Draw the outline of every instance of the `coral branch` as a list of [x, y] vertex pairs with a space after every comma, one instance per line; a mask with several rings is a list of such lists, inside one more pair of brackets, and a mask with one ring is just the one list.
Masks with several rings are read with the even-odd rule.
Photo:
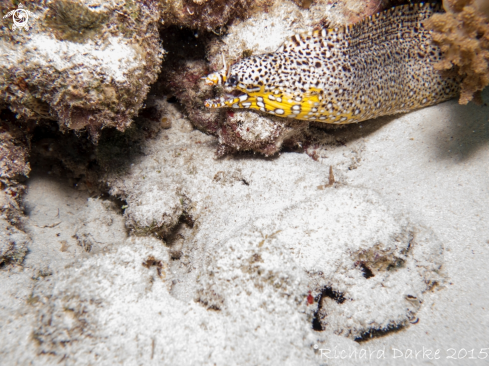
[[456, 72], [462, 77], [461, 92], [459, 103], [466, 104], [473, 99], [475, 94], [489, 84], [489, 25], [487, 16], [488, 10], [483, 1], [473, 0], [444, 0], [445, 14], [436, 14], [426, 22], [426, 26], [433, 30], [433, 40], [439, 44], [444, 56], [443, 60], [434, 66], [439, 70], [451, 70]]

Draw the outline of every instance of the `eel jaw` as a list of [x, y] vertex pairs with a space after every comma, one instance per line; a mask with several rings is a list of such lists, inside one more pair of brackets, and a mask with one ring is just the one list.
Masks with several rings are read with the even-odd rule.
[[227, 107], [234, 108], [245, 108], [245, 107], [241, 105], [241, 101], [247, 100], [250, 96], [247, 94], [242, 94], [238, 96], [228, 95], [226, 97], [222, 97], [213, 99], [209, 99], [205, 101], [204, 105], [208, 108], [223, 108]]

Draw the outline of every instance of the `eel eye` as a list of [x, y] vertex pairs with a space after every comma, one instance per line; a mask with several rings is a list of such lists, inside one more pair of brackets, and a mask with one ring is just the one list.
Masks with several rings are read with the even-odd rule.
[[235, 76], [231, 76], [227, 81], [227, 83], [231, 86], [236, 86], [237, 82], [237, 80]]

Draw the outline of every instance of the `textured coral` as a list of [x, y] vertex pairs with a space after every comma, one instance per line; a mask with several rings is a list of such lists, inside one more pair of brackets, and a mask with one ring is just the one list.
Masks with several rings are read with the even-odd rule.
[[29, 139], [26, 133], [30, 126], [20, 126], [28, 128], [24, 130], [18, 126], [12, 113], [1, 113], [0, 116], [0, 267], [5, 264], [11, 263], [20, 264], [27, 253], [27, 246], [29, 238], [22, 228], [23, 217], [22, 202], [22, 197], [26, 187], [21, 183], [30, 172], [30, 165], [28, 161], [29, 149], [28, 150]]
[[21, 206], [23, 196], [25, 191], [25, 186], [21, 184], [14, 182], [10, 182], [0, 181], [0, 218], [7, 221], [9, 225], [14, 227], [22, 231], [22, 219], [23, 221], [22, 204]]
[[102, 25], [106, 22], [108, 17], [107, 13], [92, 10], [78, 2], [69, 2], [61, 0], [56, 0], [48, 4], [49, 10], [45, 17], [46, 25], [54, 31], [58, 39], [82, 42], [86, 38], [94, 36], [101, 29]]
[[3, 207], [8, 205], [5, 198], [4, 192], [0, 191], [0, 233], [2, 233], [0, 236], [0, 267], [6, 264], [21, 264], [27, 252], [27, 247], [29, 242], [29, 238], [25, 233], [14, 226], [6, 219]]
[[27, 248], [30, 241], [29, 236], [23, 231], [23, 218], [21, 202], [22, 197], [25, 190], [25, 186], [11, 181], [6, 181], [2, 178], [0, 181], [0, 268], [6, 264], [21, 264], [27, 252]]
[[4, 181], [16, 178], [20, 175], [27, 176], [30, 170], [30, 167], [28, 161], [28, 149], [26, 144], [15, 138], [16, 132], [19, 134], [19, 129], [6, 121], [0, 120], [0, 180]]
[[461, 86], [460, 104], [466, 104], [473, 99], [475, 94], [489, 84], [489, 27], [487, 2], [470, 0], [444, 0], [446, 14], [436, 14], [426, 22], [427, 26], [433, 29], [433, 38], [440, 46], [443, 53], [444, 59], [435, 66], [438, 70], [448, 70], [458, 73], [463, 80]]
[[120, 130], [127, 128], [142, 105], [151, 84], [155, 81], [160, 68], [162, 50], [156, 25], [159, 17], [158, 2], [127, 0], [123, 2], [111, 1], [100, 4], [89, 0], [74, 2], [55, 0], [45, 7], [40, 4], [29, 4], [25, 7], [34, 12], [35, 17], [31, 22], [32, 28], [28, 31], [0, 28], [0, 102], [9, 106], [20, 118], [36, 120], [47, 118], [58, 120], [61, 129], [88, 130], [93, 138], [97, 138], [102, 127], [115, 127]]
[[0, 229], [4, 234], [0, 238], [0, 267], [3, 265], [12, 263], [13, 264], [18, 264], [22, 263], [27, 252], [27, 247], [29, 242], [29, 238], [25, 233], [10, 225], [7, 221], [0, 218]]
[[162, 19], [167, 26], [173, 24], [201, 30], [213, 31], [225, 25], [231, 20], [238, 18], [244, 18], [248, 14], [256, 9], [270, 6], [275, 0], [160, 0], [163, 9], [162, 14]]
[[[386, 6], [386, 0], [369, 0], [365, 1], [349, 0], [334, 1], [326, 0], [315, 0], [311, 5], [309, 9], [314, 18], [322, 17], [321, 25], [329, 27], [335, 27], [355, 23], [364, 18], [380, 11]], [[323, 9], [332, 7], [325, 15]]]
[[206, 86], [201, 78], [210, 71], [206, 62], [202, 60], [187, 60], [166, 68], [160, 81], [163, 93], [173, 95], [181, 102], [184, 107], [189, 119], [195, 127], [207, 133], [216, 135], [219, 128], [220, 121], [222, 120], [222, 112], [205, 108], [204, 100], [215, 95], [211, 86]]
[[27, 246], [29, 242], [29, 236], [23, 231], [22, 224], [23, 220], [22, 197], [26, 187], [20, 182], [30, 173], [30, 166], [27, 160], [29, 154], [28, 149], [29, 139], [25, 137], [25, 132], [14, 123], [13, 116], [3, 112], [0, 116], [0, 267], [6, 264], [20, 264], [27, 253]]
[[219, 130], [219, 140], [220, 146], [217, 154], [221, 155], [238, 151], [252, 151], [260, 153], [266, 156], [273, 155], [280, 151], [284, 142], [292, 148], [295, 142], [300, 147], [300, 141], [306, 141], [308, 123], [300, 121], [290, 121], [278, 118], [268, 118], [257, 113], [251, 112], [232, 112], [228, 112], [226, 121]]

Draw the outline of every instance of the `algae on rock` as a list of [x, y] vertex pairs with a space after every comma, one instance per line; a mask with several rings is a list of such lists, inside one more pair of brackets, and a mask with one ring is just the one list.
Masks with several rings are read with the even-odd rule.
[[41, 3], [31, 7], [37, 17], [28, 33], [4, 28], [0, 30], [0, 103], [7, 105], [23, 120], [38, 120], [48, 118], [57, 120], [61, 129], [87, 130], [96, 141], [103, 127], [114, 127], [122, 131], [128, 127], [142, 105], [149, 90], [149, 85], [155, 81], [160, 68], [163, 51], [160, 43], [157, 25], [159, 18], [159, 4], [155, 1], [136, 2], [129, 0], [121, 2], [114, 0], [100, 4], [89, 0], [73, 2], [56, 0], [43, 7]]
[[11, 121], [0, 117], [0, 266], [10, 263], [15, 264], [21, 264], [27, 252], [27, 246], [30, 240], [28, 236], [23, 230], [22, 224], [23, 216], [21, 200], [26, 187], [20, 181], [26, 177], [30, 171], [30, 165], [28, 161], [28, 151], [29, 139], [24, 135], [24, 131]]
[[93, 10], [79, 2], [75, 1], [56, 0], [48, 3], [48, 11], [44, 19], [46, 26], [53, 30], [56, 37], [60, 40], [65, 40], [77, 42], [82, 42], [89, 38], [93, 38], [101, 29], [108, 17], [107, 13]]
[[275, 0], [160, 0], [162, 7], [162, 19], [166, 25], [177, 25], [205, 31], [218, 31], [229, 22], [239, 18], [246, 18], [250, 13], [268, 8]]

